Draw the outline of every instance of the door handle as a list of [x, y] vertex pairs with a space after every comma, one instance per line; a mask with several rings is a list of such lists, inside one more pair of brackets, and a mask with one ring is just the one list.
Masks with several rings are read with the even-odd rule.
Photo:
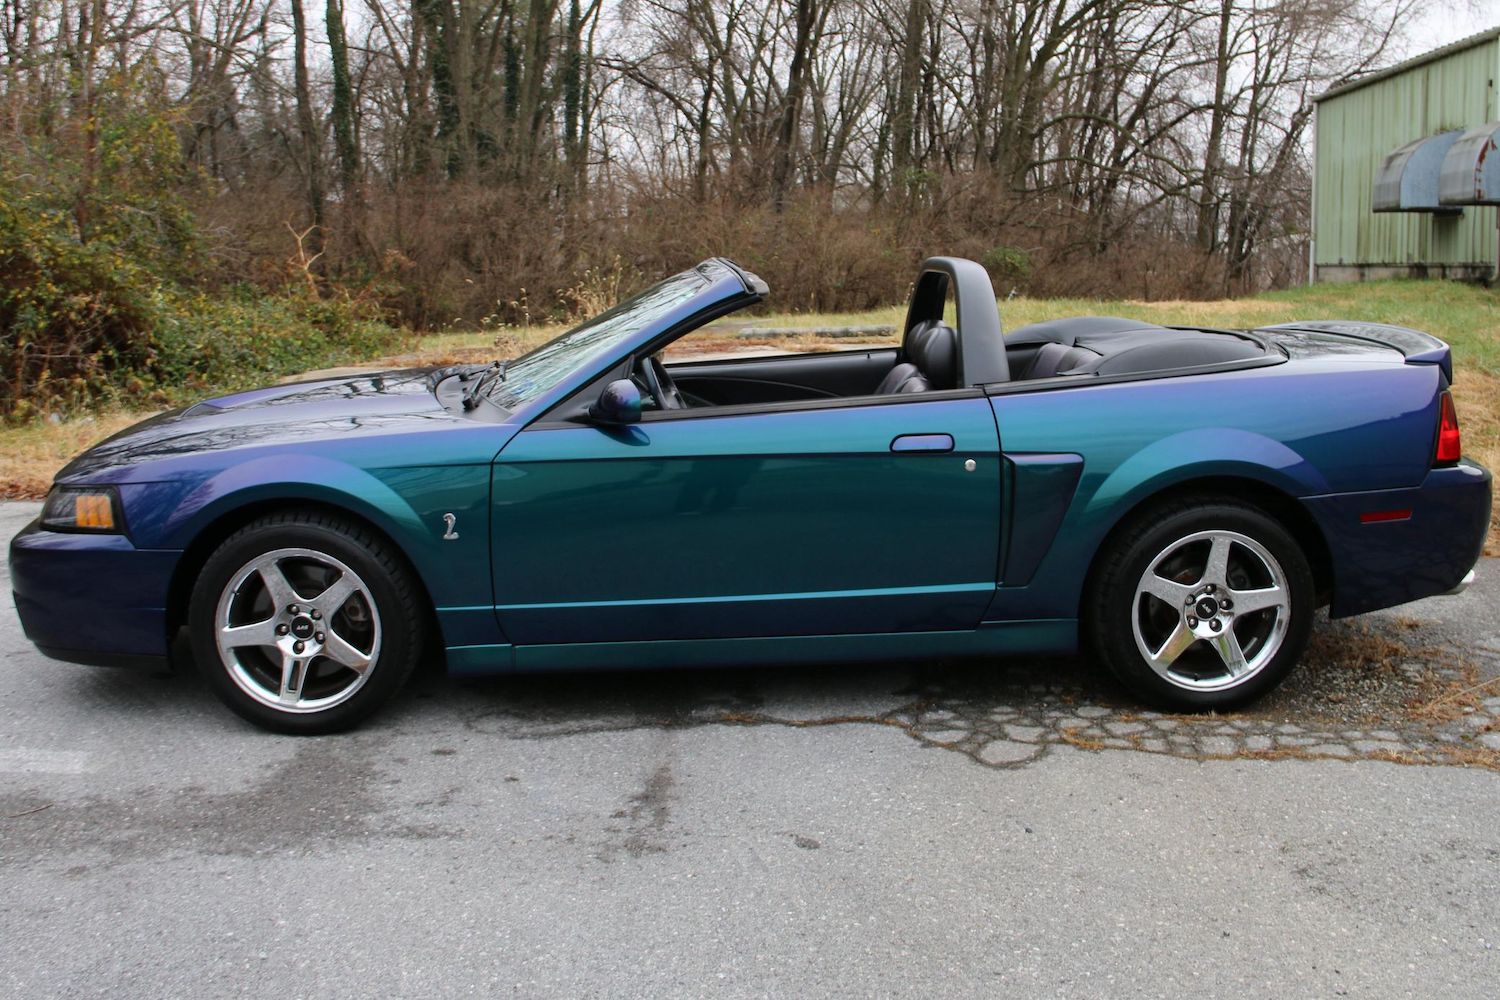
[[944, 433], [928, 434], [908, 434], [898, 436], [891, 441], [890, 448], [891, 452], [950, 452], [954, 450], [954, 440], [952, 435]]

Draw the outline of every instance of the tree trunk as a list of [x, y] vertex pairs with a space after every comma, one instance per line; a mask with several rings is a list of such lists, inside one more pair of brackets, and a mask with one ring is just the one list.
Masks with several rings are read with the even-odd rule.
[[902, 42], [896, 102], [891, 117], [892, 185], [905, 188], [907, 181], [907, 173], [912, 164], [916, 124], [915, 120], [917, 99], [923, 60], [924, 27], [927, 16], [927, 0], [910, 0], [906, 14], [904, 37]]
[[322, 250], [325, 197], [322, 173], [320, 134], [312, 104], [307, 63], [307, 39], [306, 22], [302, 0], [291, 0], [294, 35], [294, 85], [298, 127], [302, 143], [308, 206], [314, 231], [311, 235], [311, 252], [314, 256]]
[[356, 190], [359, 167], [359, 156], [354, 126], [353, 99], [348, 62], [348, 54], [341, 0], [327, 0], [326, 17], [333, 81], [332, 107], [331, 113], [341, 188], [346, 198], [352, 198]]
[[778, 132], [772, 176], [773, 204], [778, 212], [783, 209], [795, 158], [806, 79], [815, 41], [814, 30], [818, 12], [815, 0], [797, 0], [795, 18], [796, 30], [792, 57], [784, 100], [784, 107]]
[[77, 36], [81, 57], [75, 63], [78, 80], [74, 98], [75, 114], [83, 124], [83, 153], [73, 207], [74, 220], [80, 243], [87, 243], [91, 237], [92, 221], [92, 205], [98, 169], [98, 139], [97, 98], [94, 82], [98, 52], [101, 46], [104, 0], [92, 0], [81, 8]]
[[1204, 166], [1199, 183], [1200, 193], [1196, 209], [1196, 242], [1201, 249], [1212, 253], [1217, 244], [1217, 213], [1216, 192], [1222, 160], [1222, 147], [1229, 109], [1225, 106], [1229, 65], [1229, 42], [1234, 0], [1221, 0], [1215, 59], [1215, 88], [1205, 153]]
[[566, 166], [574, 187], [581, 172], [581, 164], [578, 159], [583, 78], [582, 53], [582, 17], [579, 0], [570, 0], [567, 24], [565, 60], [562, 68], [564, 117], [563, 142]]

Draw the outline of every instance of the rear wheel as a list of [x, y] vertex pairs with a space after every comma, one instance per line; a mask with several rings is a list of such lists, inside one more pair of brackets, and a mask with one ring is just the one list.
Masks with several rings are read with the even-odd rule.
[[350, 728], [372, 713], [404, 684], [420, 657], [425, 621], [409, 573], [385, 544], [355, 523], [318, 512], [277, 514], [258, 519], [230, 536], [205, 563], [191, 601], [189, 621], [195, 656], [214, 692], [237, 714], [265, 728], [287, 733], [316, 734]]
[[1145, 701], [1168, 708], [1192, 710], [1227, 709], [1255, 699], [1278, 685], [1295, 665], [1307, 642], [1314, 605], [1312, 572], [1296, 541], [1282, 525], [1259, 509], [1224, 498], [1201, 498], [1159, 507], [1111, 540], [1086, 595], [1086, 613], [1093, 650], [1120, 680]]

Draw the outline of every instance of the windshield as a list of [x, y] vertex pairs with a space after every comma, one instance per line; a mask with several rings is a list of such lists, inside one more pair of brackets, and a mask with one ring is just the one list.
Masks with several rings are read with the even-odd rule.
[[702, 289], [706, 279], [696, 270], [676, 275], [654, 286], [506, 365], [503, 381], [495, 380], [488, 397], [503, 408], [512, 409], [542, 394], [589, 361], [607, 353], [622, 339], [686, 301]]

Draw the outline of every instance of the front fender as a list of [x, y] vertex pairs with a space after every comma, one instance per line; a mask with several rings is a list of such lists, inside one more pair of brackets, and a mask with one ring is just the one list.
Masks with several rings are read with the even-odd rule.
[[307, 501], [337, 506], [370, 521], [394, 539], [413, 537], [421, 529], [418, 514], [407, 501], [368, 471], [321, 456], [279, 456], [256, 459], [227, 467], [199, 483], [173, 505], [147, 542], [151, 547], [184, 549], [209, 525], [236, 510], [262, 502], [286, 502]]
[[[295, 505], [299, 500], [343, 509], [371, 524], [394, 542], [412, 565], [431, 599], [447, 646], [501, 641], [493, 615], [493, 593], [489, 557], [489, 465], [363, 469], [322, 455], [280, 455], [249, 460], [220, 470], [191, 485], [176, 498], [164, 494], [182, 488], [181, 484], [137, 484], [123, 487], [128, 517], [132, 507], [159, 521], [131, 521], [131, 530], [137, 546], [183, 550], [224, 518], [259, 504]], [[455, 517], [455, 538], [445, 538], [448, 513]]]

